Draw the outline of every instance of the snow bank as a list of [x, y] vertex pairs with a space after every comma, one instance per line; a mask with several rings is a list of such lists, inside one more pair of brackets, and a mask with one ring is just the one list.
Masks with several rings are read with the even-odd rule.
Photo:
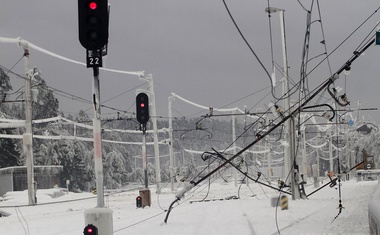
[[378, 188], [374, 194], [368, 206], [368, 214], [369, 222], [370, 234], [380, 234], [380, 188]]

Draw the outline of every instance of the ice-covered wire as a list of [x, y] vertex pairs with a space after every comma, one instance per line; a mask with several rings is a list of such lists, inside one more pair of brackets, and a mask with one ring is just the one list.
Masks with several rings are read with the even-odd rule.
[[330, 76], [332, 75], [332, 71], [330, 61], [328, 57], [327, 58], [328, 53], [327, 48], [327, 44], [325, 35], [324, 30], [322, 17], [319, 3], [319, 0], [317, 0], [317, 5], [319, 17], [320, 27], [321, 25], [322, 40], [324, 47], [325, 51], [324, 53], [326, 56], [326, 58], [330, 74]]
[[[241, 37], [249, 49], [265, 72], [269, 79], [271, 85], [272, 83], [272, 78], [268, 71], [256, 53], [253, 49], [250, 44], [247, 40], [237, 24], [234, 18], [229, 9], [228, 5], [227, 5], [225, 0], [223, 0], [224, 5], [227, 12], [229, 16], [235, 27], [239, 33]], [[271, 88], [271, 92], [273, 97], [277, 99], [275, 94], [274, 93], [274, 86], [272, 85]]]
[[154, 218], [166, 212], [161, 212], [157, 214], [147, 218], [143, 220], [141, 220], [125, 227], [113, 231], [113, 234], [117, 233], [121, 231], [137, 225], [148, 221], [149, 220]]
[[[8, 71], [7, 70], [6, 75], [8, 75], [10, 71], [11, 73], [13, 69], [25, 56], [25, 54], [23, 54], [17, 62], [9, 69], [7, 69]], [[2, 66], [0, 66], [4, 68], [6, 67]]]
[[379, 6], [373, 13], [369, 16], [355, 29], [334, 49], [322, 60], [312, 69], [305, 75], [307, 76], [309, 75], [318, 67], [334, 53], [339, 48], [354, 34], [371, 18], [377, 13], [380, 8]]
[[[93, 102], [89, 100], [69, 93], [50, 86], [46, 86], [46, 89], [50, 91], [51, 91], [57, 95], [59, 95], [66, 98], [76, 100], [76, 101], [88, 104], [90, 104]], [[118, 109], [105, 105], [104, 106], [104, 102], [102, 102], [101, 107], [110, 109], [118, 111], [125, 113], [129, 113], [127, 111]], [[6, 70], [10, 71], [8, 72], [22, 79], [26, 80], [27, 78], [8, 69]], [[5, 67], [1, 65], [1, 67], [5, 68]], [[137, 85], [136, 89], [138, 87]], [[143, 84], [139, 85], [140, 86]]]

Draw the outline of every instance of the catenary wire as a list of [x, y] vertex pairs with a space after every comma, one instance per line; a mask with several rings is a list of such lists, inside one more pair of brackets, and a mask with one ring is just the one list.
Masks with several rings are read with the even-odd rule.
[[379, 6], [375, 11], [362, 22], [355, 30], [351, 33], [335, 48], [322, 60], [312, 69], [307, 73], [306, 77], [307, 76], [310, 74], [318, 67], [328, 58], [339, 48], [355, 33], [371, 18], [377, 13], [380, 8]]
[[[223, 3], [228, 14], [235, 27], [239, 33], [243, 40], [250, 50], [265, 72], [268, 78], [269, 78], [270, 84], [272, 84], [272, 80], [271, 76], [266, 68], [256, 53], [253, 49], [250, 44], [247, 40], [237, 24], [229, 9], [228, 5], [227, 5], [225, 0], [223, 0]], [[274, 90], [273, 86], [272, 85], [271, 90], [272, 96], [277, 99]]]

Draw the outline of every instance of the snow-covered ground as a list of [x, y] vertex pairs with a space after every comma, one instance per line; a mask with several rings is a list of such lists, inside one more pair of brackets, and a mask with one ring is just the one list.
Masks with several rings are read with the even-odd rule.
[[[168, 186], [162, 189], [162, 193], [157, 195], [153, 186], [150, 188], [152, 193], [152, 206], [136, 209], [135, 200], [139, 193], [135, 190], [111, 195], [105, 198], [106, 205], [113, 210], [113, 220], [114, 234], [178, 234], [185, 235], [202, 234], [213, 235], [236, 234], [240, 235], [249, 234], [263, 235], [270, 234], [369, 234], [368, 215], [368, 204], [375, 191], [379, 186], [377, 181], [362, 181], [351, 180], [342, 183], [341, 191], [343, 211], [334, 221], [334, 217], [338, 214], [339, 194], [337, 187], [332, 188], [328, 186], [317, 192], [305, 200], [289, 200], [289, 210], [283, 210], [279, 207], [271, 207], [271, 198], [279, 195], [274, 191], [253, 182], [236, 186], [232, 183], [215, 182], [210, 185], [206, 184], [194, 189], [183, 199], [175, 205], [168, 218], [168, 223], [164, 223], [166, 212], [170, 204], [175, 198], [175, 194], [171, 193]], [[12, 215], [0, 218], [0, 234], [13, 235], [26, 234], [31, 235], [64, 235], [83, 234], [84, 225], [84, 210], [96, 207], [96, 197], [90, 193], [64, 193], [57, 189], [39, 190], [37, 195], [39, 205], [31, 207], [27, 206], [27, 192], [13, 192], [6, 194], [0, 203], [0, 211], [6, 211]], [[240, 196], [235, 200], [220, 200], [230, 196]], [[311, 185], [306, 188], [307, 193], [312, 192], [315, 188]], [[198, 202], [207, 196], [208, 202]]]

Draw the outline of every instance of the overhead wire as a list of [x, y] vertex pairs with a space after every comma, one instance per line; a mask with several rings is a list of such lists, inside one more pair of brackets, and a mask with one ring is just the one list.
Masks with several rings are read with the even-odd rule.
[[[271, 50], [272, 64], [271, 64], [273, 69], [272, 74], [273, 77], [275, 73], [275, 69], [278, 69], [283, 76], [287, 79], [288, 79], [292, 80], [288, 73], [285, 74], [285, 69], [288, 69], [286, 68], [282, 68], [274, 61], [273, 50], [273, 42], [271, 16], [270, 5], [269, 0], [268, 1], [268, 12], [269, 29], [270, 33], [270, 44]], [[286, 99], [286, 98], [291, 96], [295, 93], [296, 93], [298, 89], [295, 89], [295, 90], [291, 92], [294, 88], [298, 88], [294, 85], [289, 91], [285, 93], [280, 97], [276, 97], [274, 90], [277, 84], [273, 84], [273, 80], [271, 76], [272, 91], [271, 89], [272, 95], [277, 101], [280, 100]], [[284, 30], [284, 46], [283, 51], [284, 49], [285, 56], [287, 59], [287, 50], [285, 22], [284, 25], [283, 24]], [[286, 21], [283, 19], [284, 22]], [[286, 63], [287, 65], [287, 60]]]
[[[231, 14], [228, 9], [227, 5], [225, 4], [227, 10], [230, 15], [230, 17], [232, 17], [232, 20], [233, 18]], [[322, 85], [321, 83], [321, 85], [315, 88], [314, 91], [318, 90]], [[301, 99], [297, 102], [298, 106], [302, 101], [302, 99]], [[233, 21], [236, 26], [237, 26], [235, 21], [233, 20]], [[294, 108], [296, 104], [294, 105], [292, 105], [294, 106], [290, 108]], [[241, 33], [241, 32], [239, 29], [238, 31]], [[224, 3], [226, 2], [224, 1], [223, 1]], [[306, 99], [305, 97], [304, 99]]]
[[301, 0], [297, 0], [301, 7], [306, 11], [307, 11], [307, 10], [300, 1]]
[[368, 22], [370, 18], [371, 18], [377, 13], [380, 8], [379, 6], [373, 13], [369, 16], [356, 28], [336, 47], [322, 60], [312, 69], [305, 75], [307, 76], [309, 75], [318, 67], [334, 53], [338, 49], [354, 34], [366, 23]]
[[308, 78], [306, 75], [307, 67], [309, 60], [310, 41], [311, 31], [311, 26], [312, 22], [311, 19], [312, 9], [314, 2], [314, 0], [311, 3], [310, 9], [306, 9], [306, 27], [304, 39], [304, 43], [303, 45], [300, 72], [300, 87], [302, 86], [301, 92], [299, 94], [299, 99], [302, 93], [303, 93], [306, 97], [309, 92], [308, 82]]
[[[76, 99], [81, 102], [91, 102], [91, 101], [86, 99], [69, 93], [52, 87], [47, 85], [46, 86], [47, 88], [57, 93], [57, 94], [67, 98], [72, 97]], [[25, 80], [29, 79], [24, 76], [14, 72], [10, 69], [9, 69], [2, 65], [0, 65], [2, 68], [8, 71], [8, 73], [10, 73], [24, 80]], [[61, 93], [63, 94], [58, 94]]]
[[[227, 5], [225, 0], [223, 0], [223, 3], [228, 14], [235, 27], [239, 33], [241, 37], [245, 43], [248, 47], [251, 52], [254, 56], [264, 71], [269, 79], [270, 83], [271, 85], [272, 83], [272, 78], [268, 71], [256, 53], [253, 49], [248, 41], [245, 37], [240, 28], [237, 24], [234, 18], [229, 9], [228, 5]], [[273, 85], [271, 87], [271, 92], [273, 97], [276, 97], [276, 94], [275, 96]]]
[[323, 23], [321, 11], [320, 7], [319, 0], [317, 0], [317, 5], [319, 17], [320, 26], [321, 26], [322, 39], [324, 43], [323, 43], [325, 51], [326, 58], [330, 74], [331, 76], [332, 74], [332, 72], [330, 60], [327, 55], [328, 55], [327, 45], [326, 42], [326, 38], [325, 36]]
[[[274, 73], [275, 72], [273, 68], [274, 68], [274, 56], [273, 41], [272, 28], [271, 15], [271, 11], [268, 11], [268, 20], [269, 26], [270, 42], [271, 59], [272, 67], [272, 73]], [[269, 10], [270, 7], [270, 0], [267, 0], [267, 4]], [[276, 85], [274, 84], [273, 83], [273, 79], [271, 85], [274, 86]], [[273, 74], [272, 75], [273, 77]]]
[[[327, 83], [327, 80], [325, 84], [323, 84], [323, 87], [321, 84], [318, 90], [322, 90], [320, 89], [326, 87], [326, 85], [330, 83]], [[308, 98], [304, 98], [306, 103], [307, 100], [311, 100], [309, 99], [313, 98], [313, 96], [312, 96]], [[293, 167], [295, 167], [294, 163], [292, 166]], [[228, 163], [231, 163], [229, 159]], [[290, 174], [292, 171], [289, 172], [289, 173]], [[301, 100], [298, 102], [299, 103]], [[331, 79], [330, 77], [329, 79]], [[315, 95], [316, 95], [315, 93], [314, 97]]]
[[[92, 101], [89, 100], [85, 98], [66, 92], [50, 86], [46, 84], [46, 89], [51, 91], [57, 95], [73, 100], [83, 103], [88, 104], [92, 104]], [[118, 112], [135, 114], [132, 111], [132, 113], [127, 110], [115, 108], [110, 106], [104, 105], [104, 103], [109, 101], [122, 95], [133, 90], [134, 89], [139, 87], [143, 85], [144, 84], [141, 84], [129, 90], [111, 98], [103, 102], [100, 106], [104, 108], [110, 109]], [[14, 72], [2, 65], [0, 65], [1, 67], [10, 73], [20, 78], [25, 80], [27, 79], [26, 77]], [[83, 111], [87, 111], [93, 107], [90, 108]], [[40, 87], [43, 88], [45, 87]]]
[[[324, 50], [325, 60], [327, 61], [328, 69], [329, 67], [330, 76], [332, 76], [332, 72], [330, 60], [328, 55], [329, 55], [327, 48], [327, 42], [324, 31], [324, 28], [321, 11], [320, 7], [319, 0], [317, 0], [317, 4], [319, 19], [321, 29], [322, 37], [322, 41], [319, 43], [322, 43], [324, 47], [325, 51]], [[326, 89], [320, 96], [316, 102], [318, 104], [319, 104], [326, 91]]]
[[[14, 67], [23, 59], [25, 55], [23, 54], [17, 62], [12, 66], [10, 70], [9, 69], [7, 73], [6, 71], [6, 75], [8, 75], [8, 73], [12, 70], [13, 70]], [[5, 68], [4, 67], [4, 66], [1, 65], [1, 67]]]
[[163, 211], [159, 213], [158, 213], [143, 220], [141, 220], [127, 226], [113, 231], [113, 234], [117, 233], [124, 230], [137, 225], [143, 223], [160, 215], [161, 215], [167, 211]]

